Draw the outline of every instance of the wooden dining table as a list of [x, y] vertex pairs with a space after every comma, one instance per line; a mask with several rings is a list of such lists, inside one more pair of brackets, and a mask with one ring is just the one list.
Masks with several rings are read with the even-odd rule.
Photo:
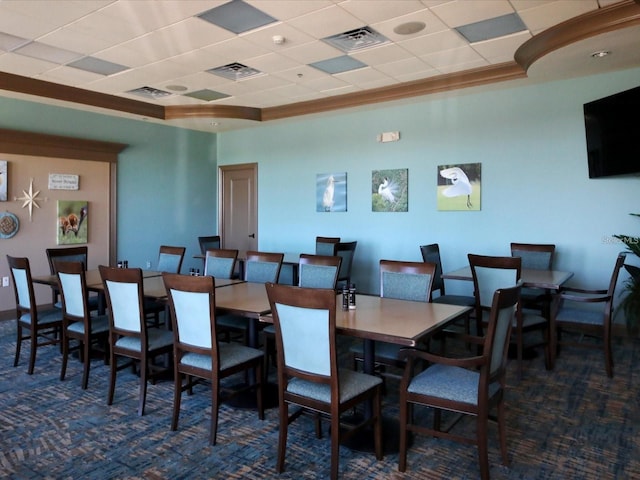
[[[547, 289], [557, 291], [561, 288], [563, 284], [573, 276], [573, 272], [541, 269], [521, 269], [521, 279], [524, 287]], [[470, 265], [465, 267], [442, 274], [442, 278], [445, 279], [469, 281], [473, 280], [472, 274]]]

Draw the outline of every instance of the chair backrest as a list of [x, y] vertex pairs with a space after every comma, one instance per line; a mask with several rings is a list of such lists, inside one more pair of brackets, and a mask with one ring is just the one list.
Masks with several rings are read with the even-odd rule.
[[538, 244], [516, 243], [510, 243], [511, 252], [511, 256], [517, 257], [521, 257], [522, 261], [522, 268], [527, 269], [550, 270], [552, 267], [555, 250], [555, 244]]
[[419, 262], [411, 262], [387, 260], [380, 260], [379, 266], [380, 276], [380, 297], [417, 301], [428, 302], [430, 297], [432, 283], [436, 267], [435, 263]]
[[142, 270], [138, 268], [117, 268], [100, 265], [99, 270], [103, 282], [109, 315], [110, 327], [111, 331], [124, 335], [146, 335], [146, 325], [144, 311], [143, 281]]
[[205, 255], [207, 250], [214, 249], [221, 249], [221, 238], [218, 234], [213, 236], [198, 236], [198, 240], [200, 248], [202, 254]]
[[169, 246], [162, 245], [159, 249], [158, 264], [156, 270], [160, 272], [176, 273], [180, 273], [180, 271], [186, 249], [185, 247]]
[[476, 299], [476, 310], [486, 310], [490, 309], [493, 299], [493, 295], [496, 290], [503, 288], [509, 288], [515, 286], [519, 283], [521, 276], [521, 257], [488, 256], [468, 254], [468, 258], [472, 273], [474, 285], [474, 292]]
[[81, 262], [85, 270], [87, 269], [88, 257], [88, 246], [73, 246], [75, 247], [53, 248], [46, 249], [46, 253], [50, 269], [51, 275], [55, 275], [57, 271], [56, 270], [55, 264], [60, 261], [69, 262]]
[[57, 261], [56, 265], [58, 281], [60, 288], [63, 314], [67, 317], [77, 321], [83, 321], [88, 320], [89, 316], [88, 299], [86, 284], [85, 269], [83, 263], [79, 261], [73, 261], [69, 262]]
[[618, 254], [612, 274], [607, 292], [607, 295], [613, 299], [614, 294], [620, 270], [624, 264], [626, 257], [626, 252], [622, 252]]
[[252, 251], [247, 251], [245, 261], [244, 272], [245, 276], [244, 280], [249, 282], [264, 283], [271, 282], [276, 283], [278, 280], [284, 255], [283, 253], [275, 253]]
[[513, 320], [516, 314], [520, 299], [521, 286], [517, 285], [507, 288], [497, 289], [492, 296], [491, 306], [482, 355], [486, 357], [486, 361], [481, 370], [481, 389], [485, 389], [484, 393], [478, 393], [487, 399], [487, 391], [490, 383], [504, 377], [506, 370], [508, 348]]
[[223, 278], [228, 279], [232, 277], [235, 267], [238, 254], [238, 250], [232, 249], [208, 249], [205, 253], [204, 275], [212, 276], [216, 278]]
[[316, 236], [316, 246], [315, 251], [316, 255], [335, 256], [335, 249], [336, 245], [340, 242], [340, 237], [324, 237]]
[[342, 257], [342, 261], [338, 277], [338, 281], [344, 280], [349, 282], [351, 277], [351, 270], [357, 244], [357, 240], [352, 242], [340, 242], [336, 244], [335, 251], [335, 255]]
[[215, 326], [215, 284], [212, 276], [192, 276], [167, 273], [163, 273], [163, 280], [167, 292], [171, 315], [176, 352], [187, 351], [209, 355], [215, 360], [213, 365], [219, 365], [216, 331]]
[[308, 254], [301, 254], [299, 261], [298, 278], [300, 287], [335, 289], [339, 270], [342, 258], [338, 256], [312, 255]]
[[421, 254], [424, 262], [434, 263], [436, 267], [432, 284], [431, 292], [438, 291], [440, 296], [445, 295], [445, 286], [444, 281], [442, 278], [442, 273], [443, 273], [439, 249], [439, 245], [436, 243], [434, 244], [422, 245], [420, 248]]
[[279, 389], [286, 388], [286, 379], [293, 376], [320, 383], [330, 384], [332, 378], [336, 379], [334, 386], [336, 395], [338, 399], [336, 336], [336, 296], [333, 290], [298, 287], [267, 283], [266, 288], [271, 308], [276, 334], [276, 347], [278, 358], [278, 367]]
[[7, 255], [7, 259], [13, 282], [16, 301], [16, 307], [19, 312], [29, 312], [32, 316], [32, 321], [36, 320], [37, 311], [29, 261], [27, 257], [14, 257]]

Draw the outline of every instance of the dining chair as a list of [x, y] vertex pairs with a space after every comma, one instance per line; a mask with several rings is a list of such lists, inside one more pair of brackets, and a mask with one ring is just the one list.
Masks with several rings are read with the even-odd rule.
[[[185, 247], [160, 245], [159, 249], [159, 253], [156, 271], [161, 272], [176, 273], [180, 273], [186, 249]], [[166, 309], [166, 302], [153, 299], [145, 299], [144, 304], [144, 311], [146, 317], [151, 323], [156, 328], [160, 326], [160, 314], [165, 313]]]
[[335, 249], [336, 245], [340, 242], [340, 237], [325, 237], [317, 236], [316, 239], [315, 251], [316, 255], [333, 256], [335, 255]]
[[334, 255], [342, 257], [342, 261], [337, 281], [340, 285], [344, 284], [348, 286], [351, 282], [351, 273], [354, 255], [357, 245], [357, 241], [350, 242], [340, 242], [336, 244]]
[[[414, 262], [387, 260], [382, 259], [379, 263], [380, 296], [384, 298], [390, 298], [413, 301], [428, 302], [436, 268], [435, 263], [423, 262]], [[375, 366], [384, 376], [401, 377], [386, 370], [386, 367], [403, 368], [405, 361], [399, 358], [400, 346], [395, 344], [376, 341], [374, 345], [375, 357]], [[355, 369], [358, 363], [364, 361], [364, 347], [363, 342], [357, 342], [350, 347], [352, 361]]]
[[215, 278], [229, 279], [233, 277], [235, 267], [238, 255], [238, 250], [234, 249], [206, 249], [205, 254], [204, 275], [212, 276]]
[[202, 255], [205, 255], [207, 250], [216, 249], [221, 249], [221, 237], [218, 235], [214, 235], [212, 236], [199, 236], [198, 239], [200, 250]]
[[[114, 396], [117, 371], [132, 365], [139, 364], [139, 398], [138, 415], [142, 416], [144, 412], [147, 389], [147, 379], [154, 379], [155, 373], [159, 373], [152, 364], [152, 360], [158, 356], [172, 351], [173, 345], [173, 335], [171, 331], [152, 327], [148, 327], [144, 312], [143, 278], [141, 268], [117, 268], [100, 265], [99, 269], [105, 290], [109, 317], [109, 354], [110, 370], [108, 400], [108, 405], [112, 405]], [[117, 357], [128, 357], [131, 361], [119, 366], [117, 362]]]
[[[223, 393], [227, 398], [250, 388], [256, 389], [259, 420], [264, 420], [262, 380], [262, 351], [235, 343], [224, 343], [218, 341], [216, 330], [215, 282], [212, 276], [193, 276], [163, 273], [163, 281], [167, 291], [172, 321], [174, 361], [174, 395], [171, 431], [177, 430], [182, 393], [187, 389], [190, 394], [195, 383], [204, 380], [211, 384], [211, 417], [209, 441], [211, 445], [216, 445], [219, 408]], [[244, 388], [232, 391], [221, 386], [221, 379], [250, 370], [255, 370], [257, 380]]]
[[[609, 282], [608, 289], [584, 289], [572, 287], [563, 287], [553, 300], [551, 311], [551, 348], [551, 367], [555, 365], [559, 344], [566, 345], [600, 349], [604, 351], [606, 372], [608, 377], [613, 377], [612, 334], [613, 310], [613, 299], [620, 270], [626, 258], [626, 253], [620, 253], [617, 258]], [[580, 334], [580, 338], [576, 340], [561, 340], [562, 332], [571, 332]], [[586, 343], [582, 341], [584, 336], [600, 339], [593, 343]]]
[[[15, 296], [17, 329], [16, 348], [14, 363], [14, 368], [18, 365], [21, 351], [22, 341], [30, 340], [30, 352], [28, 370], [29, 375], [33, 374], [36, 358], [37, 348], [42, 346], [61, 343], [60, 332], [62, 325], [62, 310], [58, 308], [39, 308], [36, 302], [29, 261], [27, 257], [14, 257], [6, 255], [13, 282]], [[27, 329], [27, 334], [22, 332]]]
[[86, 390], [88, 386], [89, 373], [94, 343], [98, 343], [103, 349], [105, 364], [108, 363], [108, 347], [109, 323], [107, 315], [91, 315], [84, 264], [78, 261], [56, 261], [57, 276], [61, 294], [63, 318], [62, 329], [62, 360], [60, 376], [61, 381], [65, 379], [69, 354], [72, 349], [70, 346], [71, 340], [75, 340], [77, 345], [73, 350], [79, 351], [81, 360], [83, 364], [82, 389]]
[[[379, 461], [382, 457], [381, 396], [382, 380], [376, 376], [339, 368], [338, 363], [336, 324], [336, 295], [333, 290], [282, 285], [267, 282], [266, 287], [274, 322], [278, 360], [279, 432], [276, 471], [280, 473], [284, 471], [288, 429], [289, 425], [305, 411], [309, 411], [330, 417], [331, 453], [330, 479], [338, 478], [339, 443], [365, 427], [373, 427], [375, 455]], [[372, 402], [373, 413], [355, 426], [341, 422], [341, 415], [365, 402]], [[290, 414], [289, 406], [297, 406], [301, 408]]]
[[[517, 243], [513, 242], [510, 244], [511, 256], [522, 257], [522, 269], [551, 270], [552, 268], [555, 252], [555, 244], [543, 244]], [[524, 308], [530, 308], [539, 310], [542, 315], [548, 318], [551, 299], [551, 291], [547, 289], [531, 288], [523, 287], [521, 295], [521, 301]]]
[[[468, 254], [473, 279], [476, 302], [476, 326], [478, 336], [483, 336], [483, 326], [487, 321], [492, 304], [493, 292], [501, 288], [507, 288], [521, 283], [521, 267], [522, 261], [521, 257], [488, 256], [472, 254]], [[512, 327], [512, 335], [515, 339], [518, 368], [518, 379], [522, 378], [525, 334], [535, 330], [541, 332], [542, 338], [539, 342], [527, 342], [526, 349], [544, 345], [546, 369], [550, 369], [549, 330], [549, 320], [535, 311], [525, 310], [520, 303]]]
[[[329, 256], [321, 255], [301, 254], [299, 260], [299, 265], [298, 286], [309, 288], [318, 288], [331, 289], [335, 291], [338, 274], [342, 258], [338, 256]], [[265, 363], [265, 377], [268, 373], [269, 358], [275, 354], [275, 329], [274, 325], [268, 325], [263, 328]]]
[[[85, 271], [88, 267], [88, 248], [85, 244], [84, 246], [77, 246], [57, 248], [49, 248], [45, 250], [50, 270], [51, 275], [55, 276], [57, 274], [56, 263], [60, 261], [69, 262], [81, 262]], [[52, 302], [57, 308], [62, 308], [60, 296], [60, 289], [57, 287], [52, 287]], [[89, 306], [90, 310], [98, 310], [99, 304], [97, 295], [89, 295]]]
[[[277, 283], [279, 276], [284, 256], [284, 253], [279, 253], [252, 251], [247, 251], [245, 260], [244, 273], [244, 280], [248, 282], [261, 283], [265, 283], [270, 282]], [[244, 344], [248, 344], [248, 337], [249, 327], [247, 318], [239, 315], [229, 314], [225, 314], [217, 316], [217, 325], [220, 333], [226, 330], [233, 334], [241, 336]]]
[[[488, 423], [492, 409], [496, 408], [499, 439], [503, 464], [508, 464], [504, 399], [508, 345], [514, 316], [518, 306], [521, 286], [497, 289], [493, 292], [486, 334], [483, 340], [482, 353], [476, 356], [463, 358], [445, 357], [414, 349], [403, 349], [402, 354], [406, 361], [400, 388], [400, 434], [398, 470], [405, 473], [407, 464], [408, 436], [409, 432], [477, 445], [481, 478], [489, 480], [488, 437]], [[441, 428], [442, 410], [476, 417], [475, 438], [451, 431], [457, 420], [448, 428]], [[414, 412], [416, 405], [434, 409], [432, 429], [413, 420], [420, 418]], [[421, 370], [423, 364], [429, 365], [426, 369]]]

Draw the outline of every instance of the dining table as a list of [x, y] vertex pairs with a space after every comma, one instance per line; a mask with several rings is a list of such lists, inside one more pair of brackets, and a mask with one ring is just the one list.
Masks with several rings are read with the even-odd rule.
[[[573, 272], [565, 271], [542, 269], [521, 269], [521, 280], [524, 287], [547, 289], [557, 291], [573, 276]], [[442, 274], [442, 278], [445, 279], [469, 281], [473, 281], [473, 278], [470, 265], [451, 271]]]

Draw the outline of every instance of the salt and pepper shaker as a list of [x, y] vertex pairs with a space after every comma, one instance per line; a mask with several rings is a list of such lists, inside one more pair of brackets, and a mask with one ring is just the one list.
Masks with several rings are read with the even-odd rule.
[[342, 310], [348, 310], [350, 301], [349, 289], [347, 285], [344, 285], [342, 291]]
[[349, 284], [348, 295], [348, 310], [352, 310], [356, 309], [356, 288], [355, 284], [351, 283], [353, 284]]

